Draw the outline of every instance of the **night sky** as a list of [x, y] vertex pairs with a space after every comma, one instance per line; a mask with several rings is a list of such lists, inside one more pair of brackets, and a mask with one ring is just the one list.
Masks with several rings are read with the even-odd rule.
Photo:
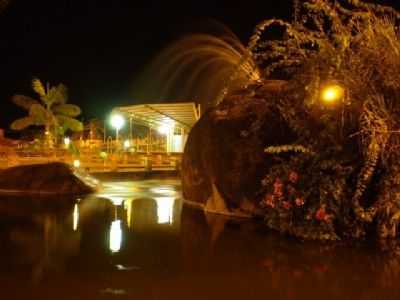
[[[216, 20], [228, 26], [246, 44], [256, 24], [265, 18], [276, 17], [287, 18], [291, 16], [291, 0], [260, 1], [248, 0], [244, 1], [194, 0], [178, 1], [156, 0], [114, 0], [110, 1], [92, 0], [13, 0], [7, 9], [0, 16], [0, 44], [1, 76], [0, 85], [1, 109], [0, 127], [7, 128], [12, 120], [25, 113], [9, 101], [14, 93], [33, 95], [30, 86], [32, 78], [37, 77], [52, 84], [63, 83], [69, 87], [70, 102], [82, 106], [84, 120], [94, 117], [103, 119], [114, 106], [134, 104], [139, 101], [135, 95], [135, 83], [148, 65], [162, 49], [184, 34], [201, 31], [201, 24], [210, 20]], [[399, 0], [383, 2], [396, 4], [400, 7]]]

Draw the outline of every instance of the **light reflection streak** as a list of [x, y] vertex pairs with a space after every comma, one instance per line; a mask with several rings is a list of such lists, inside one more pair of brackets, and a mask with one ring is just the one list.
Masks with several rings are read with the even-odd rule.
[[157, 205], [157, 216], [158, 224], [172, 224], [173, 222], [173, 210], [174, 206], [175, 198], [171, 197], [155, 197], [155, 198]]
[[116, 206], [121, 206], [124, 200], [124, 198], [123, 197], [108, 195], [106, 195], [107, 199], [108, 199]]
[[78, 227], [79, 219], [79, 209], [78, 204], [76, 204], [74, 205], [73, 216], [73, 230], [76, 231]]
[[116, 220], [111, 223], [110, 234], [109, 247], [111, 251], [111, 252], [115, 253], [120, 251], [122, 242], [122, 237], [121, 220]]
[[126, 210], [126, 214], [127, 224], [128, 228], [131, 228], [131, 223], [132, 207], [132, 203], [133, 199], [126, 199], [126, 201], [124, 201], [124, 209]]
[[153, 193], [158, 194], [164, 196], [172, 196], [176, 194], [176, 192], [172, 187], [164, 186], [165, 187], [160, 187], [152, 188], [149, 190]]

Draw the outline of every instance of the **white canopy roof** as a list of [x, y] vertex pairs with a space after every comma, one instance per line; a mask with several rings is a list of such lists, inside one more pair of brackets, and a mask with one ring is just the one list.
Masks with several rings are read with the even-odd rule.
[[149, 104], [143, 104], [128, 106], [118, 107], [114, 109], [114, 112], [118, 112], [126, 115], [135, 122], [150, 126], [152, 125], [157, 126], [174, 123], [175, 126], [190, 129], [195, 124], [200, 117], [200, 106], [192, 102], [187, 102], [185, 103], [171, 103]]

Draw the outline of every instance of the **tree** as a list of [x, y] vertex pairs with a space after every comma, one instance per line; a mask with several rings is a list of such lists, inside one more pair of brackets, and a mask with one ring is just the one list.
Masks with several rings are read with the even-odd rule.
[[15, 104], [28, 111], [28, 116], [15, 120], [11, 125], [11, 129], [16, 130], [23, 130], [31, 126], [43, 126], [45, 130], [46, 140], [52, 145], [56, 136], [63, 136], [67, 130], [78, 132], [83, 130], [83, 124], [75, 118], [81, 114], [81, 109], [76, 105], [66, 103], [68, 98], [67, 89], [65, 85], [61, 84], [52, 87], [48, 86], [46, 89], [39, 79], [33, 79], [32, 84], [32, 88], [39, 95], [39, 101], [30, 97], [22, 95], [16, 95], [12, 97], [12, 100]]

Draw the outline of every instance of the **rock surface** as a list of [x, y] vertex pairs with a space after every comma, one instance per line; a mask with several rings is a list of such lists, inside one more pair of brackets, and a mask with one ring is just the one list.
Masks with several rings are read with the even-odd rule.
[[249, 212], [254, 212], [256, 194], [260, 187], [266, 168], [273, 163], [272, 158], [265, 155], [264, 150], [266, 145], [270, 146], [290, 143], [296, 138], [267, 99], [285, 88], [285, 82], [279, 81], [271, 81], [263, 84], [255, 93], [250, 95], [246, 90], [240, 91], [224, 100], [220, 105], [205, 112], [202, 117], [191, 131], [185, 149], [182, 165], [182, 180], [184, 197], [189, 201], [202, 204], [206, 210], [221, 213], [230, 213], [234, 211]]
[[41, 164], [18, 166], [10, 168], [0, 171], [0, 193], [12, 193], [35, 194], [55, 194], [66, 195], [87, 194], [95, 191], [95, 188], [92, 182], [87, 181], [82, 175], [74, 171], [71, 167], [66, 164], [60, 163], [51, 163], [47, 164]]

